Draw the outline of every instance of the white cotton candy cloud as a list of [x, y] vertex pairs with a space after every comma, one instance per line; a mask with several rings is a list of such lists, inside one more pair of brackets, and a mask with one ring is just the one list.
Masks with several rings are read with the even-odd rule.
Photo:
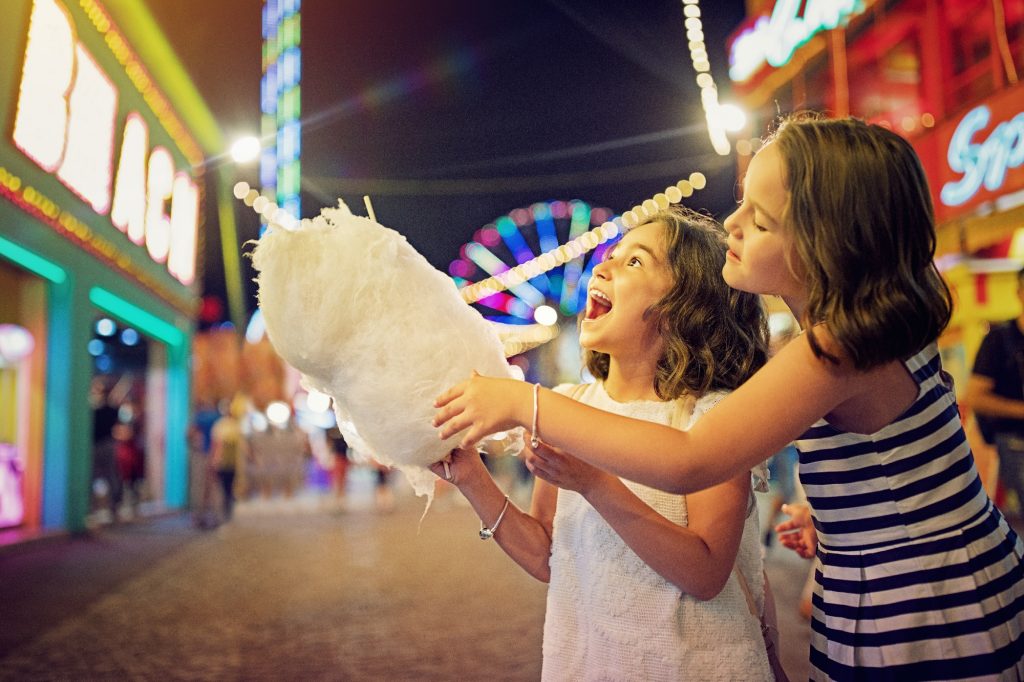
[[[302, 220], [298, 230], [290, 231], [274, 226], [263, 234], [251, 257], [258, 273], [259, 299], [270, 341], [281, 356], [304, 375], [305, 385], [332, 396], [339, 425], [351, 445], [381, 462], [402, 469], [418, 494], [430, 494], [435, 476], [424, 467], [442, 459], [458, 442], [457, 436], [441, 442], [431, 422], [434, 415], [433, 399], [443, 390], [467, 378], [473, 370], [489, 376], [513, 376], [495, 329], [461, 298], [453, 281], [430, 265], [399, 233], [351, 212], [340, 200], [338, 208], [323, 209], [319, 218]], [[518, 451], [518, 433], [510, 447]]]

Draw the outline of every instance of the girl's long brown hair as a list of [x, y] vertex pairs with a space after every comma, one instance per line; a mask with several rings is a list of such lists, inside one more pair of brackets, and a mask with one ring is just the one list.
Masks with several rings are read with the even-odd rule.
[[821, 347], [814, 326], [823, 323], [856, 368], [866, 369], [911, 356], [936, 339], [950, 320], [952, 305], [951, 293], [936, 268], [933, 260], [936, 242], [932, 202], [926, 178], [917, 154], [904, 138], [882, 127], [851, 118], [831, 120], [803, 112], [784, 121], [767, 141], [781, 152], [789, 198], [783, 222], [793, 232], [800, 275], [806, 282], [809, 295], [803, 323], [815, 354], [835, 361], [839, 359]]
[[[682, 207], [671, 207], [652, 216], [647, 223], [661, 222], [666, 225], [666, 252], [672, 271], [674, 285], [663, 298], [648, 309], [647, 314], [657, 317], [665, 344], [665, 351], [658, 364], [655, 380], [656, 394], [664, 400], [675, 399], [686, 393], [699, 396], [710, 390], [734, 390], [765, 363], [767, 356], [768, 326], [759, 296], [731, 289], [721, 277], [727, 250], [724, 229], [712, 219]], [[610, 359], [607, 354], [588, 350], [585, 354], [585, 364], [592, 375], [601, 380], [607, 379]]]

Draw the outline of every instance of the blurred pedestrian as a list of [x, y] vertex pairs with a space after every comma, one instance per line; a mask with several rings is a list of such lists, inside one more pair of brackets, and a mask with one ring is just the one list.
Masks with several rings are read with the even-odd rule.
[[373, 460], [372, 465], [375, 469], [376, 482], [375, 489], [375, 505], [378, 512], [389, 513], [393, 511], [395, 506], [394, 495], [390, 481], [392, 472], [391, 468]]
[[[968, 383], [966, 401], [973, 410], [984, 441], [996, 446], [999, 462], [999, 483], [1004, 490], [1011, 491], [1016, 499], [1015, 510], [1018, 517], [1024, 516], [1024, 311], [1017, 318], [993, 325], [979, 347]], [[1017, 296], [1024, 305], [1024, 268], [1017, 272]], [[1010, 506], [1008, 502], [1001, 501], [1004, 512]]]
[[333, 459], [332, 482], [336, 500], [342, 504], [345, 499], [349, 463], [348, 456], [348, 445], [339, 428], [335, 426], [327, 430], [325, 434], [326, 442]]
[[212, 431], [214, 425], [221, 415], [215, 404], [210, 399], [200, 398], [196, 404], [192, 427], [189, 434], [191, 479], [190, 484], [190, 496], [194, 525], [201, 528], [211, 528], [217, 525], [216, 495], [219, 483], [211, 461]]
[[120, 422], [113, 428], [113, 436], [115, 440], [115, 454], [117, 469], [121, 483], [119, 498], [116, 503], [119, 508], [125, 500], [128, 504], [128, 511], [133, 518], [138, 515], [144, 478], [144, 455], [140, 436], [134, 424]]
[[120, 479], [117, 472], [115, 448], [114, 428], [118, 423], [118, 407], [112, 403], [109, 387], [102, 376], [93, 377], [90, 387], [90, 401], [93, 411], [93, 454], [91, 479], [95, 510], [99, 519], [113, 521], [117, 519], [117, 501], [120, 496]]
[[242, 429], [241, 419], [246, 411], [245, 399], [240, 395], [236, 395], [229, 404], [227, 410], [213, 425], [211, 436], [211, 463], [220, 482], [223, 494], [223, 513], [225, 521], [230, 521], [233, 515], [235, 499], [235, 477], [249, 449]]

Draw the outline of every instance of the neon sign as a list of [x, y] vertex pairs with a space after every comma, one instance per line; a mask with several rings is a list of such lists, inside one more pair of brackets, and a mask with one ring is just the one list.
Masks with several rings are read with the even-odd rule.
[[167, 149], [157, 146], [149, 151], [148, 126], [139, 112], [129, 112], [122, 132], [116, 178], [113, 173], [118, 91], [80, 41], [76, 40], [71, 16], [57, 0], [36, 0], [32, 8], [13, 135], [14, 144], [43, 170], [54, 174], [100, 216], [110, 212], [110, 222], [136, 244], [145, 246], [150, 257], [157, 263], [166, 263], [170, 274], [187, 286], [194, 280], [199, 198], [198, 187], [185, 172], [175, 172], [173, 157]]
[[804, 0], [777, 0], [770, 17], [764, 16], [758, 18], [753, 27], [742, 32], [734, 41], [730, 49], [729, 62], [729, 75], [734, 82], [746, 81], [766, 63], [774, 67], [779, 67], [787, 63], [798, 48], [819, 32], [834, 29], [848, 18], [863, 11], [862, 0], [807, 0], [802, 17], [797, 15]]
[[263, 0], [263, 74], [261, 78], [261, 131], [264, 139], [275, 139], [275, 144], [264, 147], [260, 160], [260, 183], [267, 195], [292, 216], [300, 217], [301, 143], [301, 22], [301, 0]]
[[1024, 162], [1024, 112], [1017, 113], [1012, 119], [999, 123], [984, 141], [979, 143], [971, 142], [976, 134], [988, 126], [991, 118], [991, 110], [987, 105], [981, 105], [967, 113], [958, 125], [951, 138], [947, 153], [947, 160], [951, 170], [964, 175], [959, 180], [946, 183], [941, 189], [940, 198], [946, 206], [957, 206], [965, 203], [983, 186], [990, 191], [998, 190], [1004, 183], [1008, 169], [1020, 167]]

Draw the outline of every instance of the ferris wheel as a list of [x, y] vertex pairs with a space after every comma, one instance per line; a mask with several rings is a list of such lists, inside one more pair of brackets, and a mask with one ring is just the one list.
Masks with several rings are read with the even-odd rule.
[[464, 300], [475, 305], [488, 321], [510, 325], [555, 325], [561, 317], [574, 317], [585, 305], [587, 284], [593, 268], [618, 236], [622, 222], [607, 208], [591, 206], [585, 202], [555, 200], [513, 210], [476, 231], [472, 240], [460, 248], [459, 257], [449, 264], [449, 273], [462, 291]]

